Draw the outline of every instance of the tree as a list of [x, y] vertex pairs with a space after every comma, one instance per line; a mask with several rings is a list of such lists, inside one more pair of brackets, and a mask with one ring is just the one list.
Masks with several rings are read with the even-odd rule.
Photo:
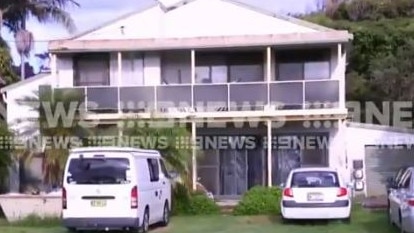
[[76, 29], [74, 22], [69, 13], [64, 10], [69, 5], [79, 6], [79, 4], [73, 0], [2, 0], [0, 3], [0, 31], [3, 24], [11, 31], [15, 33], [16, 48], [20, 55], [21, 59], [21, 78], [25, 79], [24, 61], [30, 54], [33, 47], [34, 39], [33, 35], [26, 27], [26, 19], [31, 16], [41, 23], [55, 22], [61, 24], [70, 32], [74, 32]]
[[387, 0], [383, 1], [367, 0], [350, 0], [346, 1], [338, 1], [328, 7], [323, 8], [319, 11], [309, 14], [299, 16], [307, 20], [336, 29], [347, 30], [354, 34], [354, 39], [352, 42], [352, 48], [348, 55], [349, 62], [347, 68], [347, 99], [360, 102], [371, 101], [379, 103], [385, 101], [412, 100], [411, 92], [414, 81], [407, 72], [412, 69], [412, 64], [408, 61], [413, 59], [414, 22], [413, 18], [414, 14], [414, 1], [410, 0]]
[[1, 80], [0, 86], [8, 85], [17, 81], [19, 79], [18, 78], [13, 69], [13, 61], [10, 55], [10, 52], [8, 47], [6, 43], [0, 38], [0, 82]]
[[[34, 123], [30, 126], [19, 136], [23, 138], [29, 138], [34, 136], [34, 132], [43, 139], [48, 138], [52, 138], [52, 142], [48, 144], [42, 144], [42, 152], [43, 158], [42, 162], [43, 182], [48, 185], [55, 186], [60, 185], [62, 179], [63, 169], [70, 149], [74, 146], [79, 146], [83, 144], [83, 141], [73, 141], [72, 139], [87, 137], [89, 133], [89, 129], [84, 127], [80, 123], [81, 117], [80, 115], [82, 111], [81, 104], [84, 100], [84, 96], [74, 90], [55, 91], [49, 86], [41, 86], [38, 93], [35, 93], [35, 97], [28, 97], [18, 101], [22, 104], [31, 107], [38, 112], [38, 117], [33, 119], [24, 119], [24, 121], [30, 121]], [[15, 152], [20, 155], [20, 159], [29, 162], [33, 157], [35, 151], [27, 149], [22, 151]], [[60, 111], [71, 112], [72, 116], [67, 118], [61, 117], [54, 120], [52, 115]], [[54, 143], [58, 140], [63, 140], [64, 144]]]
[[135, 137], [146, 143], [139, 146], [144, 149], [155, 149], [160, 151], [168, 166], [178, 173], [186, 186], [190, 188], [192, 184], [191, 173], [191, 163], [192, 147], [190, 134], [187, 127], [182, 125], [161, 120], [157, 120], [153, 119], [148, 121], [142, 120], [128, 120], [124, 122], [123, 136], [131, 137]]
[[8, 129], [7, 124], [6, 125], [4, 121], [0, 122], [0, 137], [2, 138], [2, 142], [0, 145], [0, 193], [3, 193], [2, 192], [7, 185], [8, 172], [10, 163], [11, 163], [11, 147], [12, 145], [6, 140], [5, 139], [12, 135], [11, 134]]

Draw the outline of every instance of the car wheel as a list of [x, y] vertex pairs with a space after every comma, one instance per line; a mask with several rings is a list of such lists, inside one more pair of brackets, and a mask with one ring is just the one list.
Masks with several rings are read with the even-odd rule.
[[168, 202], [165, 202], [163, 213], [163, 219], [161, 223], [162, 226], [168, 226], [170, 219], [170, 212]]
[[145, 233], [149, 231], [149, 210], [150, 209], [146, 208], [143, 216], [143, 220], [141, 228], [141, 231], [139, 232]]

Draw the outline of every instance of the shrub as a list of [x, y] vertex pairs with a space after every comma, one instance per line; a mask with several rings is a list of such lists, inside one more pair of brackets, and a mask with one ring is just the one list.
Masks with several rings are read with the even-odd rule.
[[280, 188], [270, 187], [256, 186], [247, 191], [243, 196], [241, 200], [238, 204], [233, 211], [233, 215], [267, 215], [271, 214], [273, 215], [280, 214], [280, 201], [282, 192]]
[[172, 202], [172, 215], [206, 215], [219, 214], [220, 210], [216, 203], [211, 199], [204, 194], [197, 192], [192, 193], [185, 185], [177, 183], [173, 189]]

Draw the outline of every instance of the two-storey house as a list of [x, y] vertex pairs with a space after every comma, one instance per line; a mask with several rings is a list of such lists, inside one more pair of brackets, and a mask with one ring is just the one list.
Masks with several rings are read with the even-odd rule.
[[[122, 118], [151, 118], [178, 119], [185, 122], [191, 130], [193, 140], [202, 141], [203, 147], [193, 151], [193, 181], [198, 180], [216, 196], [237, 197], [254, 185], [278, 185], [285, 179], [290, 169], [299, 166], [312, 165], [337, 167], [346, 171], [345, 135], [347, 111], [345, 104], [345, 81], [346, 49], [353, 36], [346, 31], [338, 31], [293, 18], [268, 12], [230, 0], [186, 0], [168, 6], [160, 3], [125, 16], [102, 26], [70, 38], [49, 42], [49, 51], [51, 55], [51, 75], [41, 81], [32, 80], [32, 85], [49, 84], [56, 90], [77, 89], [85, 98], [86, 104], [87, 120], [99, 120], [100, 124], [115, 125]], [[221, 142], [224, 136], [227, 140], [226, 149]]]

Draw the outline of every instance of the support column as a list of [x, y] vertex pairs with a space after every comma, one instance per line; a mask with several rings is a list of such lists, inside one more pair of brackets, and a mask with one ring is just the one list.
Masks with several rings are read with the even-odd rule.
[[193, 48], [191, 51], [191, 106], [193, 110], [195, 108], [194, 97], [194, 92], [195, 76], [195, 51]]
[[118, 109], [118, 113], [121, 113], [121, 111], [124, 106], [122, 106], [126, 103], [121, 103], [120, 98], [120, 87], [122, 84], [122, 52], [118, 52], [117, 55], [117, 69], [118, 67], [117, 74], [117, 89], [118, 89], [117, 93]]
[[267, 120], [267, 177], [268, 183], [267, 181], [268, 187], [270, 187], [272, 186], [272, 122], [271, 120]]
[[193, 121], [191, 123], [191, 133], [192, 141], [191, 139], [192, 145], [192, 189], [195, 191], [197, 187], [197, 164], [196, 155], [197, 151], [196, 144], [196, 123], [197, 122]]
[[337, 47], [337, 72], [339, 83], [339, 107], [344, 109], [345, 107], [346, 109], [345, 97], [346, 93], [345, 86], [345, 79], [346, 63], [346, 59], [344, 54], [343, 56], [343, 49], [342, 44], [338, 44]]
[[51, 56], [50, 66], [52, 78], [52, 88], [59, 87], [59, 78], [57, 72], [57, 55], [53, 53]]
[[270, 84], [272, 77], [272, 49], [271, 47], [267, 47], [266, 50], [266, 72], [267, 90], [267, 106], [270, 107]]

